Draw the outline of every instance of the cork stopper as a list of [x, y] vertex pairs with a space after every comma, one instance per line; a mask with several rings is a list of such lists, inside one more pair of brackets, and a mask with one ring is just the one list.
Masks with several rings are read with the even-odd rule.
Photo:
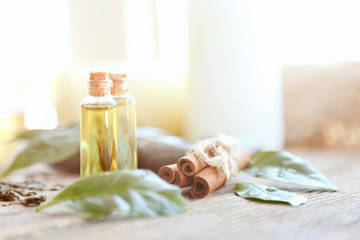
[[126, 93], [129, 84], [129, 80], [127, 78], [127, 74], [109, 73], [109, 78], [112, 80], [113, 84], [112, 88], [111, 89], [111, 95], [122, 95]]
[[106, 80], [106, 72], [90, 72], [90, 78], [88, 79], [97, 81], [100, 80]]
[[117, 80], [123, 78], [127, 78], [127, 74], [121, 74], [113, 73], [109, 73], [109, 78], [112, 80]]
[[90, 77], [88, 83], [89, 91], [89, 95], [94, 96], [104, 96], [108, 94], [109, 92], [109, 90], [112, 85], [111, 81], [106, 80], [106, 72], [90, 72]]

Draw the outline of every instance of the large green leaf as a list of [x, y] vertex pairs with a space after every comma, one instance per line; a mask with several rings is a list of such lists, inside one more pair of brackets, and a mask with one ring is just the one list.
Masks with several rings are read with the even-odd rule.
[[73, 125], [61, 126], [60, 126], [54, 129], [48, 130], [43, 129], [39, 129], [27, 130], [22, 132], [16, 136], [14, 140], [22, 139], [27, 140], [35, 139], [40, 136], [50, 136], [55, 134], [64, 130], [71, 129], [69, 128], [78, 129], [80, 125], [76, 124], [71, 124]]
[[13, 140], [22, 139], [28, 139], [26, 140], [34, 138], [47, 131], [49, 130], [35, 129], [33, 130], [28, 130], [24, 131], [17, 135], [15, 139]]
[[15, 159], [11, 166], [1, 175], [2, 177], [7, 175], [14, 170], [21, 168], [26, 167], [32, 164], [41, 162], [48, 163], [55, 163], [60, 162], [69, 158], [75, 155], [79, 151], [80, 145], [80, 137], [79, 128], [75, 127], [75, 128], [62, 127], [57, 129], [38, 132], [32, 136], [29, 135], [29, 144]]
[[336, 191], [337, 187], [330, 182], [322, 173], [315, 168], [308, 162], [297, 156], [285, 151], [270, 151], [266, 152], [261, 152], [254, 155], [249, 166], [244, 170], [252, 176], [257, 177], [275, 180], [297, 184], [318, 189]]
[[265, 201], [278, 202], [283, 202], [288, 203], [292, 206], [296, 207], [304, 203], [306, 203], [307, 199], [294, 193], [292, 193], [280, 190], [274, 187], [270, 187], [265, 185], [260, 184], [250, 183], [243, 182], [243, 183], [236, 183], [236, 189], [235, 193], [239, 196], [243, 198], [257, 199]]
[[103, 217], [108, 215], [117, 213], [125, 215], [144, 216], [173, 215], [185, 211], [188, 207], [188, 203], [182, 196], [180, 190], [177, 186], [169, 184], [162, 180], [154, 173], [148, 170], [119, 170], [121, 171], [103, 173], [90, 176], [79, 180], [65, 189], [52, 200], [38, 207], [37, 210], [56, 204], [60, 204], [71, 208], [83, 215], [93, 217]]

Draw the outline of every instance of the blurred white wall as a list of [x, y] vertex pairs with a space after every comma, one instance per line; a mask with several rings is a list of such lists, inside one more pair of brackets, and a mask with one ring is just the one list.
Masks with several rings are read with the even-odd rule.
[[[271, 47], [274, 39], [271, 35], [259, 40], [260, 35], [272, 30], [273, 22], [267, 21], [259, 21], [258, 13], [250, 1], [230, 0], [226, 1], [214, 0], [198, 0], [188, 2], [189, 26], [189, 66], [188, 93], [186, 127], [186, 136], [191, 139], [218, 132], [225, 132], [229, 134], [240, 134], [255, 137], [263, 143], [265, 148], [277, 149], [282, 147], [283, 139], [282, 105], [281, 96], [281, 65], [276, 56], [278, 50]], [[256, 32], [251, 28], [256, 28]]]
[[360, 16], [357, 12], [360, 2], [355, 0], [314, 1], [306, 0], [287, 1], [283, 0], [266, 1], [258, 0], [114, 0], [72, 0], [66, 1], [24, 0], [0, 1], [0, 24], [2, 36], [0, 40], [0, 57], [2, 73], [2, 93], [0, 97], [0, 119], [12, 112], [28, 110], [33, 123], [45, 125], [44, 119], [57, 119], [53, 107], [57, 110], [58, 117], [61, 122], [73, 122], [79, 119], [79, 101], [87, 93], [83, 83], [88, 77], [89, 71], [114, 71], [127, 72], [133, 81], [130, 90], [138, 100], [139, 126], [154, 126], [166, 128], [170, 133], [195, 138], [218, 130], [234, 134], [247, 134], [259, 138], [268, 148], [277, 148], [282, 146], [282, 121], [280, 67], [285, 64], [314, 63], [323, 63], [360, 60], [360, 33], [357, 29]]
[[23, 0], [15, 0], [13, 1], [0, 1], [0, 30], [1, 34], [0, 41], [0, 67], [1, 71], [0, 118], [5, 118], [17, 113], [21, 113], [25, 111], [25, 124], [30, 128], [42, 127], [43, 128], [51, 128], [57, 125], [57, 118], [56, 113], [53, 107], [55, 101], [53, 97], [53, 90], [54, 84], [58, 76], [63, 70], [67, 66], [70, 52], [69, 45], [69, 31], [68, 8], [67, 1], [57, 1], [35, 0], [31, 1]]

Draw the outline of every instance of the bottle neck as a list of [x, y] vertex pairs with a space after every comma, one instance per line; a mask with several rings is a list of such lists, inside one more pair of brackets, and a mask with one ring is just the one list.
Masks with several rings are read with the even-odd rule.
[[97, 97], [106, 96], [110, 94], [110, 88], [98, 89], [100, 88], [93, 88], [89, 87], [88, 90], [88, 94], [89, 96], [93, 96]]

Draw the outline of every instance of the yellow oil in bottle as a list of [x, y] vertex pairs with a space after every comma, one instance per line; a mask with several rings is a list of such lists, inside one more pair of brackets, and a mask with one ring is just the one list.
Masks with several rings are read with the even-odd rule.
[[117, 139], [116, 119], [117, 111], [116, 106], [112, 105], [86, 104], [81, 105], [81, 121], [80, 125], [81, 129], [81, 168], [80, 173], [82, 177], [98, 173], [109, 171], [114, 171], [119, 169], [119, 164], [117, 158]]
[[136, 117], [135, 100], [126, 98], [118, 97], [113, 97], [117, 103], [116, 112], [117, 110], [117, 154], [119, 169], [137, 169], [137, 161], [136, 138]]

